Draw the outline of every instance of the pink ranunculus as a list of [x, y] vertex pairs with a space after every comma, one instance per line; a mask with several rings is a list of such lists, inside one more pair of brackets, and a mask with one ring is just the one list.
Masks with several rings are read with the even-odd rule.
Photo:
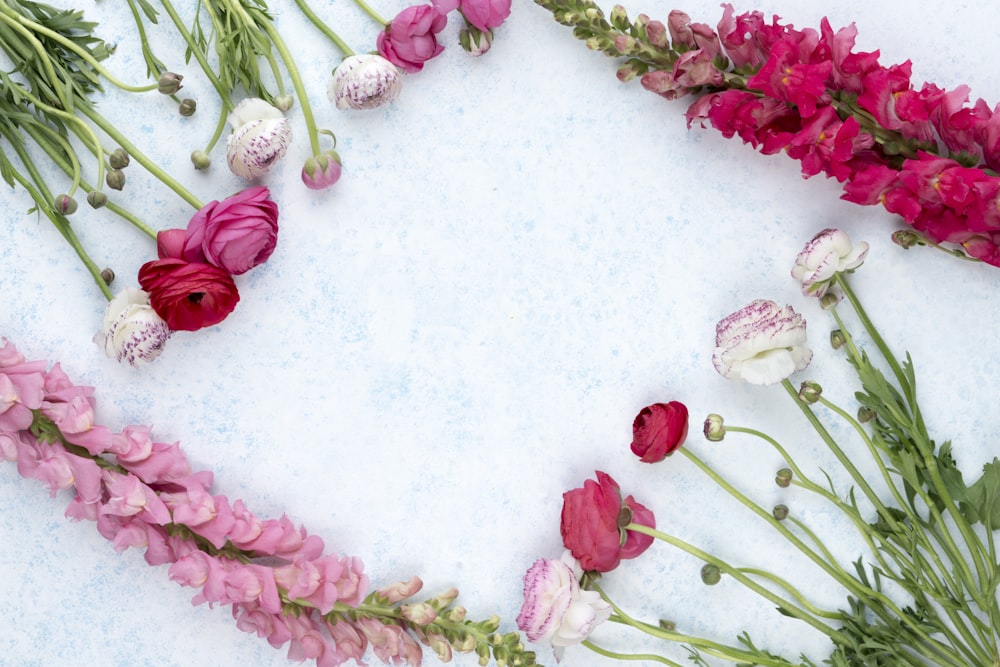
[[443, 48], [437, 41], [436, 34], [442, 31], [447, 23], [447, 17], [441, 14], [431, 5], [415, 5], [405, 9], [396, 16], [377, 37], [377, 49], [382, 56], [397, 66], [410, 73], [418, 72], [422, 69], [424, 63], [442, 52]]
[[657, 403], [643, 408], [638, 414], [633, 423], [633, 441], [631, 445], [632, 452], [638, 456], [642, 462], [653, 463], [661, 461], [680, 447], [686, 438], [689, 424], [687, 406], [677, 401], [666, 403]]
[[188, 223], [183, 249], [182, 258], [189, 262], [205, 262], [221, 268], [233, 275], [239, 275], [264, 262], [270, 257], [276, 247], [278, 228], [278, 206], [270, 197], [269, 190], [263, 185], [249, 188], [221, 201], [213, 201], [201, 208]]
[[596, 471], [597, 481], [586, 480], [583, 487], [571, 490], [563, 494], [564, 501], [561, 518], [561, 532], [564, 544], [585, 570], [603, 572], [615, 569], [623, 558], [633, 558], [641, 554], [652, 542], [652, 538], [646, 535], [624, 530], [626, 523], [635, 522], [655, 529], [655, 520], [652, 513], [630, 496], [623, 501], [618, 485], [607, 473]]
[[469, 23], [484, 32], [500, 26], [510, 14], [511, 8], [511, 0], [461, 0], [459, 7], [462, 14]]
[[[157, 254], [160, 259], [171, 258], [183, 259], [187, 234], [187, 230], [176, 228], [172, 228], [159, 231], [156, 236], [157, 248]], [[197, 258], [189, 261], [205, 261], [204, 256], [202, 255]], [[191, 252], [195, 252], [194, 247]]]

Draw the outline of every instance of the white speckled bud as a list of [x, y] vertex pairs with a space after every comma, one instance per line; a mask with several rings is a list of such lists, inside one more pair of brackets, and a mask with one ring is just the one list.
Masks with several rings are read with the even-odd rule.
[[170, 335], [170, 330], [166, 323], [150, 306], [147, 292], [132, 288], [127, 288], [118, 294], [109, 304], [105, 314], [102, 330], [95, 335], [94, 342], [103, 348], [108, 357], [134, 366], [138, 363], [151, 362], [159, 356]]
[[241, 101], [229, 115], [228, 120], [234, 129], [227, 141], [227, 158], [231, 171], [239, 177], [249, 180], [255, 179], [267, 173], [277, 161], [284, 156], [292, 137], [290, 123], [277, 108], [258, 98], [248, 98]]
[[382, 56], [375, 54], [361, 54], [351, 56], [343, 60], [334, 71], [328, 86], [328, 96], [338, 109], [353, 109], [358, 110], [373, 109], [389, 103], [397, 97], [402, 85], [402, 71]]

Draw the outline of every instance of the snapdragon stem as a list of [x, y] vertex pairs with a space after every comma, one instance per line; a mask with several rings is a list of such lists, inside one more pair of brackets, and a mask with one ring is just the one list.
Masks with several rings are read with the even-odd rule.
[[363, 0], [354, 0], [362, 9], [362, 10], [378, 23], [383, 26], [387, 26], [389, 23], [376, 12]]
[[355, 55], [355, 52], [321, 19], [315, 13], [308, 5], [305, 0], [295, 0], [297, 6], [311, 23], [323, 34], [347, 57]]
[[263, 27], [278, 51], [279, 55], [284, 63], [295, 89], [306, 125], [313, 156], [318, 156], [321, 152], [316, 124], [306, 90], [294, 61], [287, 47], [280, 34], [270, 21], [264, 21]]
[[[139, 86], [126, 84], [115, 77], [86, 49], [81, 47], [61, 34], [46, 27], [12, 10], [4, 4], [3, 12], [8, 18], [2, 20], [9, 22], [13, 20], [25, 28], [54, 40], [62, 46], [76, 54], [104, 78], [117, 87], [127, 92], [148, 92], [157, 88], [156, 83]], [[51, 80], [56, 81], [60, 80], [53, 75]], [[49, 55], [45, 54], [46, 62]]]
[[685, 667], [681, 664], [655, 654], [625, 654], [612, 651], [599, 646], [589, 640], [584, 640], [581, 644], [592, 651], [606, 657], [622, 661], [635, 661], [642, 660], [658, 662], [673, 667]]
[[129, 153], [129, 155], [145, 168], [149, 172], [172, 190], [187, 203], [197, 210], [203, 208], [203, 203], [185, 187], [156, 164], [118, 131], [116, 127], [90, 107], [84, 107], [80, 110], [104, 132]]
[[697, 558], [718, 568], [722, 572], [731, 576], [745, 586], [765, 599], [777, 605], [785, 614], [801, 620], [828, 636], [836, 642], [843, 640], [839, 632], [816, 618], [790, 601], [778, 595], [755, 581], [724, 561], [682, 540], [671, 535], [644, 525], [632, 522], [625, 526], [623, 530], [641, 533], [672, 545]]
[[160, 0], [160, 3], [164, 8], [179, 33], [187, 45], [190, 52], [199, 64], [203, 72], [217, 92], [223, 107], [227, 112], [232, 110], [234, 106], [230, 96], [230, 92], [224, 87], [207, 59], [205, 54], [198, 45], [169, 0]]

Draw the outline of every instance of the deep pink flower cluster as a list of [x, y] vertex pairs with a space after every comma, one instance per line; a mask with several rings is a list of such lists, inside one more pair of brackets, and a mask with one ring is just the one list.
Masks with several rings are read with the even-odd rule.
[[[646, 28], [650, 43], [666, 48], [668, 38], [679, 55], [672, 69], [646, 72], [641, 80], [644, 87], [669, 99], [707, 90], [687, 111], [688, 123], [710, 124], [728, 138], [736, 136], [768, 155], [783, 151], [801, 162], [805, 178], [821, 173], [844, 184], [844, 200], [866, 205], [880, 204], [935, 241], [961, 244], [970, 255], [1000, 267], [1000, 180], [994, 171], [1000, 168], [1000, 105], [992, 109], [982, 100], [968, 106], [970, 88], [963, 85], [950, 92], [928, 83], [917, 90], [910, 81], [910, 62], [887, 67], [878, 63], [878, 52], [853, 52], [857, 30], [853, 25], [834, 31], [824, 18], [819, 30], [797, 30], [774, 17], [769, 24], [759, 11], [736, 15], [732, 5], [726, 5], [716, 31], [678, 11], [671, 12], [666, 25], [651, 20]], [[729, 84], [745, 76], [745, 88]], [[628, 76], [628, 65], [619, 74]]]
[[[120, 552], [129, 547], [145, 547], [145, 559], [150, 565], [169, 564], [170, 579], [199, 590], [192, 602], [231, 605], [239, 629], [265, 637], [275, 648], [287, 644], [290, 660], [312, 659], [324, 667], [362, 660], [370, 642], [381, 659], [405, 656], [408, 664], [419, 664], [420, 646], [399, 627], [384, 628], [378, 619], [354, 622], [324, 618], [339, 603], [356, 607], [367, 595], [368, 583], [359, 558], [324, 555], [324, 540], [296, 526], [286, 517], [263, 520], [251, 513], [242, 502], [211, 493], [212, 472], [193, 472], [179, 445], [154, 442], [148, 427], [131, 425], [118, 433], [95, 423], [93, 388], [74, 385], [59, 366], [42, 361], [26, 361], [10, 342], [0, 338], [0, 458], [16, 462], [20, 475], [41, 481], [54, 497], [58, 490], [73, 489], [74, 495], [65, 513], [69, 518], [95, 520], [99, 532]], [[288, 604], [295, 606], [294, 613], [284, 613]]]

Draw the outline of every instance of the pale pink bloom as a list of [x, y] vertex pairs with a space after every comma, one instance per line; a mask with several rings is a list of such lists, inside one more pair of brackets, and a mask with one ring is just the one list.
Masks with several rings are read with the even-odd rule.
[[758, 299], [720, 321], [716, 328], [716, 345], [713, 357], [713, 363], [717, 371], [726, 378], [743, 380], [752, 384], [769, 385], [781, 382], [792, 374], [807, 367], [812, 357], [812, 351], [806, 344], [806, 321], [789, 306], [781, 307], [772, 301]]
[[255, 540], [260, 537], [263, 532], [263, 525], [260, 519], [251, 513], [246, 507], [242, 500], [237, 499], [232, 505], [232, 512], [234, 520], [234, 524], [229, 534], [229, 540], [239, 548], [244, 549]]
[[853, 244], [845, 231], [834, 229], [825, 229], [808, 242], [796, 258], [791, 274], [802, 286], [803, 295], [820, 297], [824, 296], [832, 285], [833, 277], [839, 273], [853, 271], [863, 263], [870, 247], [865, 241]]
[[243, 564], [233, 561], [233, 567], [226, 573], [224, 581], [227, 599], [233, 603], [258, 602], [262, 610], [272, 613], [279, 613], [281, 609], [281, 602], [275, 580], [271, 568], [253, 564]]
[[293, 601], [301, 601], [317, 608], [321, 614], [329, 613], [340, 598], [338, 584], [344, 573], [344, 565], [335, 556], [327, 555], [312, 561], [304, 560], [274, 569], [274, 577], [280, 586], [286, 590], [287, 597]]
[[423, 583], [419, 577], [414, 576], [404, 582], [396, 582], [380, 589], [375, 594], [389, 605], [395, 604], [414, 595], [422, 589]]
[[334, 70], [327, 89], [328, 98], [339, 109], [365, 110], [378, 108], [393, 101], [398, 95], [402, 87], [403, 74], [397, 66], [379, 54], [364, 53], [346, 57]]
[[193, 551], [177, 559], [168, 570], [168, 577], [181, 585], [201, 589], [192, 599], [192, 604], [200, 604], [204, 602], [215, 603], [225, 598], [225, 570], [220, 560], [200, 551]]
[[0, 432], [14, 433], [29, 427], [33, 421], [32, 411], [41, 407], [45, 396], [44, 387], [45, 379], [44, 372], [44, 362], [34, 362], [30, 364], [22, 364], [7, 366], [0, 374]]
[[366, 652], [368, 644], [366, 637], [352, 624], [345, 620], [339, 619], [335, 622], [324, 624], [344, 661], [353, 660], [359, 664]]
[[148, 294], [141, 290], [127, 287], [110, 301], [105, 312], [102, 328], [94, 337], [94, 342], [103, 349], [108, 357], [134, 366], [138, 363], [150, 363], [160, 355], [171, 333], [167, 324], [150, 305]]
[[191, 472], [190, 464], [180, 448], [179, 443], [163, 443], [157, 442], [152, 444], [152, 450], [148, 456], [140, 460], [124, 461], [120, 458], [119, 461], [125, 468], [148, 484], [152, 484], [176, 481], [189, 477]]
[[71, 386], [48, 394], [41, 407], [42, 412], [53, 421], [67, 441], [86, 448], [90, 454], [97, 455], [107, 451], [111, 444], [111, 432], [107, 427], [95, 424], [94, 401], [91, 387]]
[[137, 516], [148, 523], [164, 525], [171, 522], [171, 515], [165, 504], [153, 490], [134, 475], [123, 475], [117, 472], [107, 470], [103, 475], [106, 490], [109, 496], [101, 511], [107, 514], [112, 514], [120, 516]]
[[23, 363], [25, 359], [17, 350], [13, 343], [3, 336], [0, 340], [3, 344], [0, 347], [0, 368], [4, 368]]
[[6, 433], [0, 432], [0, 458], [7, 461], [16, 461], [18, 458], [18, 445], [19, 439], [23, 435], [18, 431]]
[[422, 657], [422, 650], [412, 637], [399, 625], [384, 624], [373, 618], [362, 618], [357, 621], [356, 625], [369, 641], [376, 656], [386, 664], [394, 664], [419, 665]]
[[560, 559], [538, 559], [529, 569], [524, 577], [524, 603], [517, 618], [517, 624], [531, 642], [549, 642], [553, 647], [557, 661], [561, 660], [565, 647], [582, 642], [587, 638], [594, 628], [608, 619], [612, 611], [611, 605], [602, 600], [599, 593], [580, 588], [579, 580], [583, 573], [579, 564], [567, 550]]
[[437, 616], [437, 612], [431, 605], [426, 602], [418, 602], [420, 603], [406, 604], [401, 605], [399, 609], [402, 616], [409, 621], [419, 626], [426, 626], [433, 622]]

